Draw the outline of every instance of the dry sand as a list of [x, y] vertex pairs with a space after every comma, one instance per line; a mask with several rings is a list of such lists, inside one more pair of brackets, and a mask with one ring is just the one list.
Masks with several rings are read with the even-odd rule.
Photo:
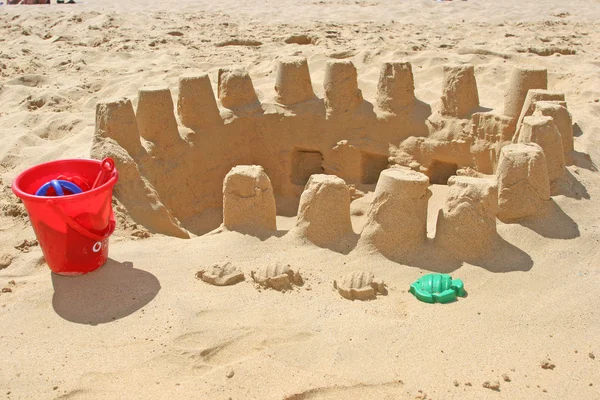
[[[89, 0], [80, 5], [0, 6], [0, 289], [0, 396], [11, 399], [199, 398], [206, 399], [337, 399], [373, 397], [395, 399], [600, 399], [600, 316], [598, 294], [600, 282], [600, 176], [596, 167], [600, 156], [600, 2], [592, 0], [506, 1], [291, 1], [149, 1]], [[13, 177], [27, 167], [57, 158], [90, 157], [98, 100], [130, 96], [137, 106], [137, 90], [143, 86], [169, 86], [176, 100], [179, 77], [192, 72], [208, 72], [215, 92], [219, 68], [244, 67], [250, 75], [260, 101], [273, 101], [277, 58], [295, 55], [307, 57], [315, 94], [322, 99], [326, 62], [332, 58], [351, 60], [358, 69], [358, 85], [364, 99], [374, 104], [381, 64], [395, 60], [411, 62], [417, 99], [437, 107], [442, 93], [443, 66], [454, 63], [474, 64], [481, 107], [503, 110], [505, 88], [514, 65], [547, 68], [549, 90], [564, 93], [575, 125], [570, 195], [555, 195], [545, 217], [496, 227], [502, 240], [494, 257], [458, 263], [431, 253], [404, 265], [357, 248], [347, 255], [312, 245], [285, 233], [296, 225], [295, 216], [277, 215], [277, 234], [264, 238], [226, 231], [185, 239], [149, 233], [117, 207], [119, 228], [111, 240], [110, 261], [97, 272], [76, 278], [51, 275], [23, 209], [9, 190]], [[444, 306], [419, 303], [408, 291], [409, 284], [428, 271], [449, 272], [463, 280], [469, 296]], [[371, 272], [388, 285], [388, 295], [366, 302], [344, 300], [331, 283], [353, 270]], [[275, 261], [288, 264], [301, 272], [304, 284], [285, 293], [255, 288], [249, 273]], [[211, 286], [195, 278], [197, 271], [227, 260], [244, 271], [247, 281], [226, 287]], [[427, 223], [429, 241], [434, 236], [437, 216], [449, 187], [432, 184]], [[363, 227], [373, 192], [351, 203], [352, 223], [356, 233]], [[220, 210], [215, 211], [209, 224], [204, 217], [196, 231], [221, 222]]]

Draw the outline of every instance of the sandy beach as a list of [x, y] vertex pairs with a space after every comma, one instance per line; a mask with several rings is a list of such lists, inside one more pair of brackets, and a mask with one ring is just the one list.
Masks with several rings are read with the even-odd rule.
[[[600, 399], [600, 214], [600, 2], [596, 0], [503, 1], [481, 0], [458, 1], [406, 0], [156, 1], [87, 0], [72, 4], [0, 7], [0, 397], [8, 399], [365, 399]], [[276, 229], [268, 235], [246, 234], [222, 228], [222, 180], [233, 165], [258, 163], [251, 153], [267, 146], [257, 132], [281, 132], [281, 143], [301, 129], [329, 137], [330, 114], [286, 108], [274, 104], [282, 97], [275, 89], [278, 62], [290, 56], [306, 57], [316, 104], [322, 107], [329, 60], [347, 60], [356, 67], [358, 87], [371, 114], [359, 122], [367, 128], [354, 129], [350, 122], [340, 122], [339, 131], [354, 135], [357, 142], [398, 155], [402, 140], [415, 133], [400, 122], [376, 140], [366, 134], [371, 120], [386, 123], [376, 101], [382, 63], [398, 60], [412, 64], [415, 97], [433, 124], [442, 104], [444, 65], [473, 64], [481, 110], [502, 113], [512, 70], [517, 66], [547, 69], [547, 89], [563, 94], [572, 119], [573, 149], [564, 169], [569, 181], [552, 194], [546, 213], [518, 222], [496, 220], [500, 246], [483, 258], [449, 259], [434, 252], [437, 219], [452, 186], [432, 182], [426, 210], [426, 252], [405, 261], [366, 248], [358, 237], [370, 221], [377, 179], [352, 188], [351, 219], [343, 248], [311, 243], [298, 233], [297, 212], [304, 183], [284, 186], [275, 161], [264, 167], [273, 184], [277, 208]], [[96, 103], [126, 96], [138, 112], [139, 88], [168, 87], [176, 108], [181, 76], [206, 73], [218, 98], [222, 68], [245, 67], [262, 107], [259, 117], [231, 113], [218, 103], [223, 121], [214, 140], [209, 129], [191, 132], [178, 117], [178, 138], [192, 149], [185, 153], [168, 143], [159, 154], [143, 140], [144, 156], [130, 158], [146, 188], [156, 189], [156, 196], [138, 197], [129, 170], [123, 170], [113, 203], [117, 224], [106, 265], [90, 274], [72, 277], [50, 273], [24, 207], [11, 190], [12, 179], [27, 168], [56, 159], [89, 158], [114, 148], [98, 139]], [[408, 292], [410, 283], [430, 272], [448, 273], [464, 282], [467, 296], [449, 304], [425, 304]], [[333, 287], [333, 281], [354, 270], [370, 272], [387, 284], [387, 293], [369, 301], [347, 300]], [[251, 273], [276, 261], [299, 271], [304, 282], [282, 292], [258, 286]], [[213, 286], [197, 278], [198, 271], [228, 261], [244, 273], [244, 280], [232, 286]], [[251, 152], [203, 151], [201, 146], [228, 149], [225, 144]], [[196, 183], [213, 191], [195, 190]]]

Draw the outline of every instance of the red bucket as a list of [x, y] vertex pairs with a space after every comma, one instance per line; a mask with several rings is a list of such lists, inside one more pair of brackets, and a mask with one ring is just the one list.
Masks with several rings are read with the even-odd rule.
[[13, 181], [12, 190], [18, 197], [22, 199], [27, 210], [36, 235], [48, 265], [53, 272], [63, 275], [80, 275], [96, 270], [107, 261], [109, 236], [113, 233], [116, 225], [112, 208], [112, 191], [118, 179], [118, 173], [115, 168], [104, 184], [94, 189], [73, 195], [52, 197], [36, 196], [36, 191], [43, 185], [61, 176], [82, 177], [86, 182], [94, 183], [101, 170], [101, 161], [86, 159], [69, 159], [54, 161], [38, 165], [23, 172]]

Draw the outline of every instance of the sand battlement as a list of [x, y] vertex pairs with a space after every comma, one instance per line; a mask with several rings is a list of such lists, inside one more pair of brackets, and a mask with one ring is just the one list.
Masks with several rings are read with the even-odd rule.
[[[382, 171], [395, 166], [406, 167], [424, 177], [424, 191], [430, 183], [445, 183], [463, 167], [484, 174], [495, 174], [503, 147], [512, 143], [537, 143], [543, 150], [550, 180], [559, 180], [572, 147], [571, 117], [567, 110], [564, 95], [547, 90], [546, 70], [515, 69], [510, 77], [503, 113], [480, 108], [475, 69], [472, 65], [451, 65], [444, 67], [440, 101], [432, 107], [415, 98], [415, 85], [410, 62], [386, 62], [381, 67], [376, 100], [365, 100], [359, 87], [357, 70], [351, 61], [330, 60], [325, 64], [324, 99], [315, 95], [307, 61], [301, 57], [287, 57], [278, 61], [272, 101], [259, 100], [248, 72], [241, 68], [223, 68], [218, 71], [216, 97], [208, 74], [187, 75], [180, 78], [176, 102], [168, 86], [139, 88], [136, 111], [129, 99], [106, 100], [97, 103], [94, 157], [113, 156], [122, 172], [116, 195], [135, 219], [153, 231], [186, 237], [186, 229], [200, 235], [207, 230], [196, 225], [200, 215], [223, 206], [223, 180], [236, 165], [260, 165], [276, 199], [277, 213], [295, 215], [305, 186], [315, 174], [335, 175], [356, 190], [373, 191]], [[319, 226], [313, 218], [304, 213], [302, 228]], [[321, 183], [314, 182], [306, 187], [313, 191], [334, 181], [328, 179]], [[377, 242], [377, 233], [366, 235]], [[340, 232], [348, 231], [346, 221]], [[305, 199], [323, 197], [310, 194]]]

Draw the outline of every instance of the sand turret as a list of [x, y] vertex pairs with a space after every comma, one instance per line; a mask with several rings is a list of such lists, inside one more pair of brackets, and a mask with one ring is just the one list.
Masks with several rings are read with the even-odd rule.
[[143, 150], [141, 145], [140, 136], [137, 123], [136, 118], [131, 101], [125, 98], [100, 101], [96, 104], [96, 124], [95, 126], [96, 134], [102, 137], [114, 139], [120, 145], [133, 157]]
[[523, 105], [517, 124], [517, 128], [516, 133], [518, 138], [523, 121], [524, 118], [532, 115], [535, 109], [535, 103], [541, 101], [565, 101], [565, 97], [563, 93], [548, 91], [550, 90], [533, 89], [528, 92]]
[[546, 157], [541, 147], [533, 142], [525, 144], [512, 144], [504, 147], [501, 151], [500, 158], [496, 173], [498, 181], [498, 217], [504, 221], [518, 220], [539, 214], [550, 197], [550, 188], [546, 163]]
[[427, 214], [428, 201], [432, 193], [428, 190], [429, 180], [426, 175], [406, 168], [390, 168], [381, 172], [367, 217], [367, 221], [361, 235], [361, 242], [378, 250], [383, 254], [390, 257], [402, 256], [415, 250], [426, 240]]
[[205, 129], [222, 123], [220, 115], [210, 80], [207, 74], [198, 74], [196, 75], [189, 75], [181, 77], [179, 81], [179, 92], [177, 104], [177, 109], [179, 117], [183, 125], [193, 129]]
[[262, 234], [276, 231], [276, 205], [271, 182], [261, 166], [254, 165], [250, 166], [245, 165], [232, 168], [223, 181], [223, 224], [226, 229], [251, 234]]
[[146, 139], [157, 144], [167, 144], [175, 142], [179, 137], [177, 122], [174, 113], [174, 106], [170, 90], [166, 87], [145, 87], [138, 90], [138, 104], [136, 114], [137, 123], [139, 128], [140, 135]]
[[331, 117], [343, 115], [348, 112], [351, 112], [358, 108], [363, 100], [361, 89], [358, 89], [357, 72], [355, 67], [351, 61], [345, 61], [333, 60], [327, 62], [326, 66], [324, 82], [325, 96], [325, 104], [327, 116]]
[[380, 108], [385, 111], [395, 113], [414, 105], [415, 100], [414, 91], [414, 81], [411, 64], [408, 62], [387, 62], [382, 65], [377, 90], [377, 103]]
[[444, 205], [439, 213], [436, 230], [435, 243], [458, 257], [467, 258], [475, 258], [483, 256], [492, 248], [492, 244], [498, 238], [496, 227], [496, 215], [498, 207], [498, 193], [496, 180], [463, 176], [453, 176], [448, 181], [449, 191]]
[[572, 118], [567, 108], [557, 103], [553, 102], [539, 101], [535, 103], [535, 110], [533, 116], [540, 115], [552, 117], [561, 137], [565, 159], [570, 161], [571, 153], [574, 149], [573, 140], [573, 131]]
[[303, 57], [286, 57], [278, 61], [275, 86], [276, 96], [275, 100], [280, 104], [289, 106], [315, 98], [315, 95], [312, 86], [307, 60]]
[[223, 107], [233, 109], [251, 106], [258, 106], [259, 104], [252, 81], [248, 73], [245, 69], [237, 68], [221, 68], [218, 74], [218, 97]]
[[532, 89], [547, 89], [547, 70], [542, 68], [520, 67], [514, 68], [510, 76], [506, 92], [504, 98], [504, 115], [517, 119], [521, 113], [528, 91]]
[[454, 117], [461, 118], [465, 117], [479, 106], [479, 99], [477, 85], [474, 72], [474, 66], [470, 65], [459, 65], [457, 66], [444, 66], [443, 71], [443, 91], [440, 110], [441, 114]]
[[295, 230], [297, 234], [322, 247], [328, 247], [336, 245], [353, 234], [350, 216], [350, 195], [348, 187], [342, 178], [332, 175], [316, 174], [311, 176], [301, 196]]
[[550, 184], [563, 177], [565, 173], [565, 162], [561, 136], [552, 118], [548, 116], [529, 116], [524, 119], [519, 137], [519, 143], [526, 143], [533, 142], [538, 144], [543, 150], [546, 158], [548, 177]]

